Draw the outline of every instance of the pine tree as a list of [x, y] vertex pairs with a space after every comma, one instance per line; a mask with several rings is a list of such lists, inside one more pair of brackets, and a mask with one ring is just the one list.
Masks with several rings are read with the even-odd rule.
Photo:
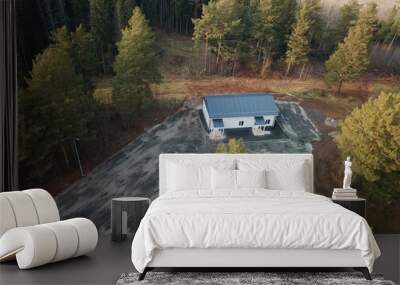
[[333, 42], [333, 49], [338, 45], [338, 43], [342, 42], [348, 33], [349, 29], [356, 23], [361, 7], [357, 0], [350, 0], [347, 4], [343, 5], [340, 9], [339, 17], [336, 24], [335, 28], [332, 32]]
[[197, 44], [202, 41], [205, 41], [204, 70], [205, 72], [207, 69], [207, 54], [209, 50], [216, 55], [216, 66], [223, 71], [223, 65], [224, 61], [229, 61], [236, 62], [238, 59], [244, 27], [241, 19], [244, 14], [245, 10], [240, 0], [211, 0], [208, 4], [203, 6], [203, 12], [201, 18], [193, 20], [194, 28], [193, 38]]
[[152, 83], [159, 83], [161, 79], [159, 68], [159, 57], [155, 45], [155, 35], [141, 11], [137, 6], [134, 10], [126, 28], [122, 32], [122, 39], [117, 43], [118, 53], [114, 65], [115, 76], [113, 80], [113, 102], [124, 120], [129, 126], [133, 121], [140, 114], [146, 101], [151, 100], [152, 92], [149, 85]]
[[99, 62], [96, 56], [96, 50], [94, 42], [92, 37], [90, 33], [86, 32], [82, 25], [79, 25], [75, 31], [71, 33], [71, 36], [73, 52], [72, 51], [74, 63], [76, 67], [76, 72], [81, 75], [87, 92], [92, 88], [93, 83], [92, 81], [97, 73]]
[[369, 46], [372, 39], [373, 39], [376, 28], [377, 17], [376, 16], [376, 5], [372, 4], [368, 4], [360, 13], [360, 15], [355, 26], [351, 27], [343, 43], [340, 43], [337, 49], [326, 62], [326, 66], [327, 72], [325, 76], [326, 81], [330, 84], [335, 83], [338, 87], [338, 94], [340, 94], [342, 86], [344, 82], [353, 81], [361, 77], [367, 70], [369, 63]]
[[20, 111], [21, 137], [23, 137], [21, 148], [21, 159], [28, 158], [25, 163], [37, 177], [43, 177], [53, 165], [56, 152], [60, 149], [65, 153], [64, 144], [77, 137], [86, 138], [91, 135], [87, 126], [93, 115], [87, 105], [91, 97], [85, 94], [82, 79], [76, 72], [72, 57], [72, 46], [70, 35], [65, 27], [56, 30], [52, 35], [50, 46], [37, 56], [34, 61], [30, 79], [27, 82], [27, 90], [23, 92], [19, 98]]
[[115, 15], [117, 23], [116, 28], [118, 29], [118, 33], [124, 29], [128, 23], [129, 20], [131, 16], [131, 13], [133, 9], [136, 5], [136, 1], [134, 0], [116, 0], [115, 5], [115, 9], [116, 15]]
[[311, 53], [317, 54], [316, 53], [321, 44], [320, 41], [322, 39], [323, 29], [323, 23], [321, 13], [321, 0], [303, 0], [304, 2], [306, 12], [307, 16], [305, 17], [310, 20], [308, 20], [309, 24], [308, 39], [310, 43]]
[[108, 73], [110, 70], [113, 54], [113, 48], [114, 44], [113, 40], [114, 36], [113, 29], [113, 9], [112, 0], [90, 0], [90, 25], [91, 29], [90, 31], [94, 40], [95, 46], [96, 44], [97, 55], [102, 64], [102, 70], [104, 74]]
[[391, 10], [389, 11], [388, 16], [382, 23], [380, 28], [378, 32], [377, 33], [378, 41], [382, 42], [389, 45], [390, 48], [396, 41], [399, 41], [400, 29], [400, 12], [398, 7], [397, 6], [393, 6]]
[[302, 71], [299, 78], [301, 78], [306, 64], [309, 62], [309, 54], [311, 50], [311, 42], [315, 33], [317, 32], [317, 27], [319, 22], [320, 4], [320, 0], [303, 0], [300, 7], [294, 27], [289, 39], [288, 45], [288, 49], [286, 55], [286, 61], [287, 67], [286, 76], [290, 72], [292, 67], [296, 65], [302, 65]]
[[85, 29], [89, 29], [89, 12], [90, 14], [89, 0], [67, 0], [69, 1], [65, 1], [66, 8], [70, 19], [70, 28], [73, 29], [77, 28], [79, 25], [83, 25]]
[[356, 24], [363, 27], [366, 39], [367, 38], [369, 42], [370, 43], [374, 41], [375, 41], [378, 25], [378, 17], [377, 4], [374, 2], [370, 2], [366, 4], [366, 5], [360, 12], [359, 17]]
[[192, 10], [193, 4], [194, 6], [195, 1], [180, 0], [174, 0], [174, 9], [173, 18], [174, 26], [174, 31], [182, 33], [188, 33], [188, 23], [191, 23]]
[[382, 92], [378, 97], [371, 99], [360, 107], [353, 110], [345, 119], [341, 127], [341, 133], [336, 139], [337, 146], [343, 155], [352, 157], [354, 171], [369, 181], [380, 184], [384, 184], [385, 187], [372, 187], [376, 190], [382, 191], [380, 195], [385, 197], [385, 200], [389, 201], [396, 197], [400, 198], [400, 93]]
[[296, 0], [254, 0], [250, 2], [250, 9], [252, 12], [252, 22], [254, 23], [252, 29], [252, 37], [256, 43], [255, 50], [257, 54], [257, 61], [261, 61], [261, 66], [260, 73], [263, 76], [272, 63], [272, 61], [278, 58], [286, 52], [287, 39], [290, 33], [290, 28], [295, 19], [295, 13], [297, 6]]

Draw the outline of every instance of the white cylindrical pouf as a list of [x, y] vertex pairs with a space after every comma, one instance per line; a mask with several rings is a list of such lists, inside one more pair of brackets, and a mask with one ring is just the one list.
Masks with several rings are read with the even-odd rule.
[[57, 242], [57, 248], [56, 253], [54, 257], [50, 262], [55, 262], [70, 258], [74, 256], [78, 248], [79, 239], [78, 234], [73, 226], [69, 223], [63, 221], [59, 222], [44, 224], [40, 226], [46, 227], [52, 230], [56, 236]]
[[9, 192], [4, 192], [0, 194], [9, 201], [14, 213], [17, 227], [21, 227], [30, 226], [38, 224], [38, 216], [34, 205], [32, 200], [29, 195], [21, 191], [13, 191]]
[[11, 229], [4, 234], [1, 239], [0, 254], [5, 255], [16, 254], [17, 263], [20, 269], [26, 269], [39, 266], [51, 262], [56, 254], [57, 244], [56, 237], [51, 229], [38, 225], [36, 226], [24, 227]]
[[52, 196], [46, 191], [42, 189], [29, 189], [22, 192], [30, 196], [35, 206], [39, 221], [39, 225], [40, 224], [55, 222], [60, 220], [59, 212], [56, 204]]
[[22, 228], [21, 231], [24, 231], [24, 240], [25, 238], [24, 250], [18, 253], [17, 253], [16, 257], [19, 268], [26, 269], [39, 266], [45, 264], [49, 263], [54, 257], [56, 253], [57, 248], [57, 244], [56, 237], [53, 232], [49, 229], [38, 225], [39, 226], [34, 226]]
[[74, 226], [77, 231], [79, 241], [78, 248], [74, 256], [74, 257], [82, 255], [92, 251], [96, 248], [98, 240], [98, 232], [96, 227], [93, 222], [87, 219], [83, 218], [74, 218], [72, 219], [66, 220], [63, 222], [69, 223]]
[[10, 203], [7, 198], [2, 196], [0, 192], [0, 237], [6, 232], [11, 229], [16, 227], [16, 223], [14, 214]]

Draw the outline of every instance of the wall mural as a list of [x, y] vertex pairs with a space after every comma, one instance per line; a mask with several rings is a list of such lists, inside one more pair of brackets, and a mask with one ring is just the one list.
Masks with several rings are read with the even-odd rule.
[[18, 0], [17, 5], [18, 43], [20, 182], [21, 188], [40, 187], [48, 190], [55, 196], [63, 218], [81, 216], [91, 218], [102, 232], [110, 232], [110, 200], [115, 196], [143, 196], [153, 198], [158, 196], [158, 154], [166, 152], [208, 153], [212, 152], [287, 153], [313, 153], [315, 168], [315, 190], [322, 195], [331, 196], [334, 188], [343, 186], [343, 163], [347, 156], [351, 156], [353, 175], [352, 186], [358, 190], [357, 194], [368, 199], [368, 221], [376, 233], [400, 233], [400, 8], [392, 1], [362, 4], [352, 0], [340, 4], [322, 0], [284, 1], [242, 0], [145, 0], [62, 0], [26, 1]]

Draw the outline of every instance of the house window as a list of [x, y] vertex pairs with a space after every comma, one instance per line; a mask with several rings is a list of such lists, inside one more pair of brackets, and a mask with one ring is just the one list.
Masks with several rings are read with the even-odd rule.
[[268, 125], [270, 124], [270, 120], [268, 118], [266, 121], [265, 119], [265, 124]]
[[239, 126], [243, 126], [244, 125], [244, 121], [239, 121]]

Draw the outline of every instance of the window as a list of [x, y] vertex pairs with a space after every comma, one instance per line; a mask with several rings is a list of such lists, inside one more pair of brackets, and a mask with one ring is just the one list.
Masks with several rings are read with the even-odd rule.
[[244, 125], [244, 121], [239, 121], [239, 126], [243, 126]]
[[270, 120], [268, 118], [266, 121], [265, 119], [265, 124], [268, 125], [270, 124]]

